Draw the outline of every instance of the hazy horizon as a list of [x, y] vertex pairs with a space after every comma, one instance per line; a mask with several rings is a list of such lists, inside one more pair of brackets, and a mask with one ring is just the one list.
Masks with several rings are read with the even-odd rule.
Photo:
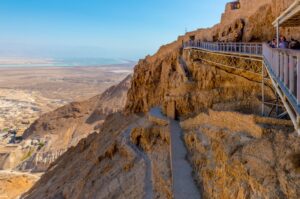
[[104, 58], [98, 57], [80, 58], [76, 57], [62, 58], [36, 58], [30, 57], [32, 58], [20, 57], [0, 57], [0, 68], [7, 67], [52, 67], [50, 66], [57, 67], [72, 67], [89, 66], [94, 67], [115, 66], [133, 66], [137, 63], [135, 61], [118, 58], [112, 59], [114, 58]]
[[[36, 0], [4, 0], [0, 2], [0, 20], [1, 24], [0, 51], [0, 57], [45, 58], [51, 59], [86, 58], [119, 59], [136, 61], [146, 56], [146, 55], [155, 53], [161, 45], [171, 42], [177, 39], [178, 35], [183, 35], [186, 30], [191, 31], [201, 27], [210, 27], [220, 21], [220, 15], [224, 10], [225, 3], [229, 0], [214, 0], [207, 2], [203, 2], [199, 0], [191, 0], [185, 1], [177, 0], [161, 1], [157, 0], [149, 1], [138, 1], [130, 0], [125, 2], [118, 0], [109, 1], [99, 0], [82, 1], [78, 0], [46, 0], [42, 1]], [[209, 11], [214, 9], [214, 13]]]

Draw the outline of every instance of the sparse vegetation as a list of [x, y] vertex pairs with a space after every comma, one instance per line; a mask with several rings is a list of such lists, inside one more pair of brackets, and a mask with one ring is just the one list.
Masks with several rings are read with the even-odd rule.
[[31, 157], [34, 151], [34, 149], [30, 149], [24, 156], [21, 160], [22, 161], [23, 161]]
[[45, 146], [45, 143], [44, 142], [40, 142], [39, 141], [37, 150], [39, 150]]

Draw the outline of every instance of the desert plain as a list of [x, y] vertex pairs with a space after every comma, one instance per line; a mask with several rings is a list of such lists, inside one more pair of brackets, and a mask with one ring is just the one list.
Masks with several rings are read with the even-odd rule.
[[90, 67], [27, 67], [23, 68], [15, 67], [0, 67], [0, 132], [12, 128], [18, 130], [18, 134], [20, 134], [35, 120], [42, 114], [53, 110], [68, 103], [75, 101], [81, 101], [102, 93], [103, 91], [119, 82], [132, 72], [132, 65], [112, 65], [114, 66]]

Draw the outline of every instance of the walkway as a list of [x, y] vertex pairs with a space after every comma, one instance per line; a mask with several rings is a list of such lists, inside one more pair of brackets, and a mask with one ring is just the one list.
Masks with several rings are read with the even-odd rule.
[[243, 55], [259, 57], [262, 57], [262, 43], [254, 43], [234, 42], [211, 42], [191, 41], [187, 41], [189, 42], [184, 43], [184, 49], [200, 49], [209, 51], [214, 52], [220, 52], [230, 54]]
[[300, 135], [300, 51], [296, 50], [284, 49], [279, 49], [271, 48], [265, 43], [263, 47], [264, 65], [267, 72], [271, 79], [273, 85], [282, 102], [290, 117], [299, 135]]
[[201, 198], [200, 194], [199, 189], [196, 184], [192, 175], [193, 170], [190, 164], [187, 159], [187, 150], [184, 143], [182, 130], [180, 126], [178, 121], [171, 120], [170, 124], [171, 136], [171, 148], [172, 158], [171, 162], [172, 162], [173, 185], [173, 193], [175, 199], [197, 199]]
[[144, 180], [145, 186], [144, 188], [145, 194], [144, 198], [147, 199], [153, 199], [154, 194], [153, 193], [153, 181], [152, 166], [151, 161], [148, 156], [144, 153], [135, 145], [131, 142], [130, 137], [131, 132], [134, 127], [138, 126], [138, 124], [133, 124], [135, 125], [131, 125], [124, 133], [123, 136], [123, 142], [127, 145], [135, 152], [138, 157], [144, 160], [146, 167], [145, 179]]
[[171, 145], [170, 153], [171, 159], [171, 165], [173, 188], [172, 187], [174, 199], [197, 199], [201, 198], [199, 190], [193, 178], [192, 174], [193, 170], [187, 159], [187, 150], [184, 143], [182, 130], [180, 126], [178, 121], [168, 119], [167, 117], [163, 115], [160, 108], [156, 107], [150, 110], [149, 115], [149, 119], [153, 122], [157, 123], [158, 121], [162, 125], [169, 125], [170, 129]]
[[195, 41], [191, 41], [184, 44], [184, 50], [199, 50], [199, 53], [197, 55], [197, 59], [212, 65], [223, 68], [227, 68], [244, 71], [248, 74], [250, 73], [255, 75], [260, 78], [262, 74], [262, 44], [260, 43], [223, 43], [203, 42]]
[[[262, 112], [264, 113], [264, 80], [267, 74], [268, 75], [288, 114], [291, 119], [298, 134], [300, 135], [300, 51], [285, 49], [270, 48], [267, 44], [255, 43], [219, 43], [195, 41], [189, 41], [184, 44], [184, 50], [193, 49], [197, 49], [214, 55], [210, 57], [220, 56], [220, 53], [228, 57], [229, 61], [228, 63], [222, 61], [222, 59], [210, 60], [204, 58], [208, 55], [203, 55], [202, 60], [212, 64], [228, 67], [233, 67], [237, 69], [247, 70], [249, 72], [260, 74], [262, 78]], [[248, 59], [254, 61], [253, 56], [263, 58], [263, 66], [260, 71], [258, 67], [252, 68], [242, 68], [238, 66], [234, 57]], [[249, 56], [249, 58], [245, 58], [244, 56]], [[266, 75], [264, 71], [268, 72]]]

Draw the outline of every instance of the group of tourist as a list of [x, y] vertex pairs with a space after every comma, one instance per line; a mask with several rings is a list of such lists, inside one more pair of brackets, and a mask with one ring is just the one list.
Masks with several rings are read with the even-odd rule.
[[[298, 49], [299, 51], [300, 47], [300, 42], [294, 39], [291, 39], [291, 41], [287, 41], [287, 39], [283, 36], [281, 36], [279, 40], [278, 48], [285, 49]], [[269, 41], [269, 45], [273, 48], [277, 48], [277, 40], [275, 37], [270, 43]]]

